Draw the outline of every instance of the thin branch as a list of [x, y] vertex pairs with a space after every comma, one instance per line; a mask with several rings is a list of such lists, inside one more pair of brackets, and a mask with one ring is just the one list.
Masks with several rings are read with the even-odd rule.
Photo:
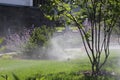
[[[92, 63], [92, 58], [91, 58], [89, 53], [85, 44], [85, 40], [86, 41], [89, 48], [91, 51], [90, 43], [89, 45], [89, 40], [85, 37], [83, 36], [86, 35], [84, 29], [81, 28], [83, 27], [79, 25], [79, 24], [73, 15], [71, 15], [74, 21], [77, 25], [82, 37], [84, 46], [85, 46], [86, 51], [91, 63]], [[85, 39], [84, 40], [84, 38], [85, 38]]]

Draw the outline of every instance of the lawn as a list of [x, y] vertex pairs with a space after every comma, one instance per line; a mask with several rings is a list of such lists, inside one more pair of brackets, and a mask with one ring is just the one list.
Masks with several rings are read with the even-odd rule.
[[[0, 59], [0, 75], [5, 75], [3, 76], [7, 75], [8, 76], [8, 80], [14, 80], [12, 75], [13, 73], [19, 77], [20, 79], [21, 80], [25, 80], [26, 77], [28, 77], [38, 74], [44, 74], [42, 75], [51, 74], [56, 74], [62, 72], [68, 73], [81, 71], [81, 72], [83, 71], [90, 70], [90, 64], [87, 58], [87, 57], [83, 58], [82, 58], [74, 60], [59, 61], [45, 60], [26, 60], [10, 59]], [[118, 52], [113, 51], [108, 61], [104, 67], [104, 69], [109, 71], [113, 71], [120, 74], [119, 66], [120, 68]], [[5, 80], [4, 78], [0, 77], [0, 80]]]
[[[69, 73], [74, 71], [89, 70], [89, 67], [87, 66], [91, 66], [88, 63], [86, 64], [87, 61], [84, 61], [80, 62], [79, 60], [67, 61], [57, 61], [41, 60], [16, 60], [12, 59], [8, 60], [9, 59], [5, 60], [7, 59], [0, 59], [0, 74], [4, 75], [8, 75], [10, 79], [8, 80], [12, 80], [12, 76], [11, 74], [13, 73], [20, 77], [22, 79], [20, 80], [24, 80], [27, 77], [31, 76], [35, 74], [48, 74], [61, 72], [65, 72]], [[0, 80], [3, 80], [5, 79], [2, 79], [0, 76]]]

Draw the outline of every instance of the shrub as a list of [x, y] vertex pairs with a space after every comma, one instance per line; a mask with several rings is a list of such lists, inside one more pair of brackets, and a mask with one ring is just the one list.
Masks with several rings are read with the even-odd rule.
[[46, 51], [46, 47], [47, 48], [49, 43], [48, 43], [51, 36], [52, 36], [54, 29], [51, 29], [51, 28], [44, 25], [44, 26], [32, 28], [33, 29], [26, 29], [26, 28], [22, 31], [16, 33], [10, 34], [7, 36], [6, 41], [6, 46], [7, 50], [12, 51], [19, 52], [21, 53], [20, 57], [30, 59], [39, 59], [37, 58], [43, 59], [47, 57], [47, 55], [45, 51]]
[[34, 29], [30, 38], [30, 42], [36, 44], [36, 45], [42, 47], [40, 46], [45, 47], [47, 43], [47, 42], [52, 35], [53, 31], [53, 29], [51, 29], [51, 28], [44, 25], [45, 26], [39, 27], [37, 27]]
[[44, 26], [34, 28], [34, 29], [31, 34], [31, 35], [27, 44], [24, 48], [24, 51], [23, 52], [26, 57], [26, 58], [35, 59], [39, 59], [37, 58], [42, 59], [48, 58], [47, 57], [47, 53], [45, 52], [47, 47], [48, 47], [50, 37], [51, 37], [54, 30], [49, 27], [48, 27], [44, 25]]

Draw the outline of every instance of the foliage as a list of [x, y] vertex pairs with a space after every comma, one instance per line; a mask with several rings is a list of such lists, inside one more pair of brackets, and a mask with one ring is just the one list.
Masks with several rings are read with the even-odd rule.
[[8, 80], [8, 76], [6, 75], [1, 75], [2, 78], [4, 78], [4, 80]]
[[13, 73], [12, 75], [13, 75], [14, 80], [20, 80], [17, 75]]
[[51, 28], [44, 25], [45, 26], [37, 27], [35, 28], [32, 33], [30, 40], [30, 42], [36, 44], [38, 46], [45, 46], [46, 45], [48, 40], [49, 40], [52, 35], [53, 31], [53, 29], [51, 29]]
[[[110, 41], [111, 33], [116, 23], [119, 19], [118, 19], [120, 15], [120, 1], [116, 0], [79, 0], [52, 0], [52, 1], [56, 9], [54, 9], [56, 12], [58, 16], [58, 18], [66, 22], [63, 23], [69, 24], [76, 25], [79, 29], [83, 42], [84, 46], [91, 64], [92, 66], [91, 68], [94, 76], [98, 75], [98, 74], [102, 67], [106, 62], [108, 58], [110, 53], [109, 50], [109, 45]], [[101, 60], [101, 55], [105, 55], [104, 60]], [[104, 54], [101, 53], [104, 51]]]
[[43, 59], [48, 56], [47, 55], [45, 52], [46, 47], [47, 48], [50, 37], [51, 37], [54, 30], [49, 27], [48, 27], [44, 25], [44, 26], [34, 28], [34, 29], [31, 34], [31, 35], [27, 44], [24, 48], [25, 48], [23, 52], [25, 56], [26, 55], [28, 58], [32, 59], [33, 57], [34, 59], [37, 58]]
[[26, 45], [29, 40], [30, 36], [31, 32], [30, 34], [31, 30], [32, 29], [26, 29], [25, 27], [25, 29], [17, 33], [13, 33], [9, 34], [8, 35], [5, 40], [6, 42], [6, 49], [10, 51], [13, 51], [18, 52], [22, 51], [24, 46]]
[[115, 80], [119, 79], [113, 76], [107, 75], [103, 76], [99, 76], [98, 78], [91, 76], [84, 76], [81, 72], [81, 74], [77, 72], [66, 73], [64, 72], [60, 72], [55, 74], [42, 75], [40, 74], [41, 75], [36, 75], [33, 77], [29, 77], [25, 80], [31, 80], [32, 79], [33, 80], [33, 78], [36, 80], [36, 79], [45, 80]]
[[55, 8], [55, 6], [51, 0], [47, 0], [44, 4], [40, 4], [40, 6], [39, 6], [43, 13], [44, 13], [45, 17], [49, 19], [50, 20], [54, 20]]
[[[43, 75], [41, 74], [36, 74], [30, 77], [28, 77], [24, 80], [118, 80], [119, 78], [119, 77], [108, 75], [103, 75], [96, 77], [90, 76], [86, 76], [79, 72], [70, 72], [72, 73], [58, 72], [60, 73], [52, 74]], [[13, 76], [14, 80], [20, 80], [20, 79], [17, 75], [13, 74]], [[6, 77], [5, 80], [8, 80]]]
[[8, 35], [5, 40], [6, 40], [6, 49], [10, 51], [13, 51], [23, 53], [22, 56], [20, 53], [21, 58], [27, 58], [31, 59], [34, 58], [32, 59], [38, 58], [42, 58], [46, 57], [45, 51], [45, 47], [46, 49], [48, 45], [48, 41], [50, 37], [51, 37], [54, 30], [49, 27], [48, 27], [44, 25], [45, 26], [32, 28], [30, 29], [26, 29], [26, 28], [22, 31], [17, 33], [13, 33]]

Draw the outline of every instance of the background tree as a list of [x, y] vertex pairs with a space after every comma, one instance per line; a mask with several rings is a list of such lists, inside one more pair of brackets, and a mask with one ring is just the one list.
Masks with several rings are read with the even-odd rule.
[[[65, 21], [72, 22], [77, 26], [80, 32], [83, 42], [86, 52], [90, 61], [92, 70], [92, 74], [93, 76], [97, 76], [100, 72], [103, 65], [104, 65], [108, 58], [110, 53], [109, 48], [110, 39], [112, 31], [117, 21], [119, 16], [120, 16], [120, 1], [116, 0], [52, 0], [55, 2], [52, 4], [57, 5], [57, 11], [58, 9], [57, 15], [58, 13], [59, 17], [64, 17]], [[104, 55], [104, 58], [101, 56]]]

